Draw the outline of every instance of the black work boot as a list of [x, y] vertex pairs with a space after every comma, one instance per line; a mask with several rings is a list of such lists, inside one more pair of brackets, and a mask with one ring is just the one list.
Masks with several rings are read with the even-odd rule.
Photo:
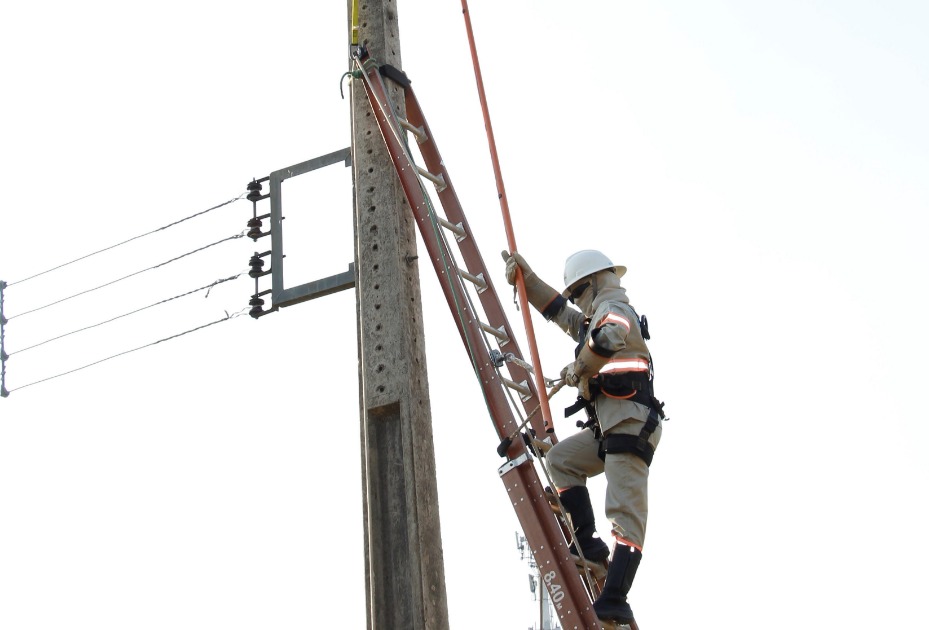
[[599, 618], [604, 621], [610, 621], [621, 624], [631, 624], [635, 622], [632, 610], [627, 601], [627, 595], [632, 585], [642, 554], [634, 548], [617, 543], [614, 548], [613, 555], [602, 592], [592, 606]]
[[[559, 497], [562, 505], [567, 511], [574, 529], [575, 536], [579, 543], [585, 559], [597, 562], [601, 562], [607, 559], [610, 553], [608, 545], [597, 536], [595, 519], [587, 488], [583, 486], [573, 486], [560, 493]], [[576, 546], [572, 543], [569, 549], [572, 554], [577, 555]]]

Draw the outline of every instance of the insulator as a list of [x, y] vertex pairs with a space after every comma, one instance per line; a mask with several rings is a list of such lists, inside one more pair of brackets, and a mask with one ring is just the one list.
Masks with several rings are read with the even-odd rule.
[[265, 264], [263, 259], [256, 253], [255, 255], [251, 257], [249, 263], [251, 268], [249, 272], [249, 276], [253, 278], [257, 278], [263, 275], [262, 268]]
[[255, 202], [261, 199], [262, 195], [261, 194], [262, 185], [258, 182], [254, 180], [248, 184], [247, 189], [250, 191], [246, 198], [250, 201]]
[[261, 230], [262, 224], [261, 220], [257, 218], [252, 218], [254, 219], [249, 220], [246, 227], [250, 228], [247, 234], [248, 237], [256, 240], [262, 236]]
[[264, 300], [257, 295], [253, 295], [248, 304], [253, 307], [249, 310], [249, 315], [254, 318], [258, 318], [263, 312], [263, 308]]

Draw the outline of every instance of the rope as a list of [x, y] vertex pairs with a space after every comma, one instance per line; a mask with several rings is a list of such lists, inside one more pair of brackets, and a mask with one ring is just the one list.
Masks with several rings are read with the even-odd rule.
[[6, 356], [13, 356], [69, 336], [75, 334], [110, 323], [117, 320], [169, 302], [180, 298], [185, 297], [206, 289], [208, 294], [203, 297], [208, 297], [210, 289], [220, 284], [237, 279], [246, 272], [243, 272], [237, 275], [217, 280], [210, 284], [160, 301], [98, 323], [63, 334], [58, 336], [10, 353]]
[[133, 241], [170, 228], [191, 219], [230, 204], [243, 198], [246, 193], [244, 193], [232, 199], [169, 224], [143, 234], [128, 239], [108, 247], [80, 257], [47, 270], [17, 281], [8, 283], [8, 286], [19, 284], [57, 270], [93, 256], [110, 250]]
[[145, 345], [113, 355], [71, 370], [64, 372], [8, 390], [7, 394], [28, 387], [74, 373], [112, 359], [132, 353], [158, 344], [167, 341], [174, 339], [238, 317], [246, 313], [247, 309], [245, 309], [231, 315], [226, 311], [226, 317], [168, 337], [160, 339]]
[[244, 231], [240, 233], [220, 240], [205, 246], [196, 249], [151, 267], [132, 273], [117, 279], [98, 286], [75, 294], [70, 296], [31, 310], [9, 317], [7, 321], [42, 310], [69, 300], [74, 298], [112, 285], [127, 279], [164, 266], [181, 259], [227, 241], [241, 238], [245, 235]]

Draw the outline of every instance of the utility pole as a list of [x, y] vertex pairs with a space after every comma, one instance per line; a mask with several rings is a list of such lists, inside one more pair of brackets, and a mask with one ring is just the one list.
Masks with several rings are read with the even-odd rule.
[[[359, 363], [362, 465], [366, 574], [367, 630], [449, 630], [435, 467], [435, 458], [425, 353], [417, 250], [414, 221], [360, 81], [352, 87], [352, 153], [353, 159], [356, 281]], [[354, 33], [377, 61], [401, 68], [397, 0], [348, 0], [350, 42]], [[402, 90], [393, 84], [388, 88], [398, 107], [403, 108]]]

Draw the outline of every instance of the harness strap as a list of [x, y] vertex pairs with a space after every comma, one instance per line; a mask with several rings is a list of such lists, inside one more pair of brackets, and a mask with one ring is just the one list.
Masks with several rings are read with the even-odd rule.
[[624, 434], [612, 434], [604, 436], [602, 444], [602, 450], [604, 454], [629, 452], [639, 456], [650, 467], [654, 456], [654, 449], [648, 441], [659, 425], [659, 414], [653, 410], [649, 414], [647, 421], [638, 435]]
[[638, 456], [645, 462], [647, 466], [650, 466], [654, 455], [654, 449], [647, 442], [645, 450], [640, 450], [639, 445], [639, 437], [635, 435], [625, 434], [613, 434], [604, 437], [602, 450], [605, 454], [618, 453], [632, 453]]

